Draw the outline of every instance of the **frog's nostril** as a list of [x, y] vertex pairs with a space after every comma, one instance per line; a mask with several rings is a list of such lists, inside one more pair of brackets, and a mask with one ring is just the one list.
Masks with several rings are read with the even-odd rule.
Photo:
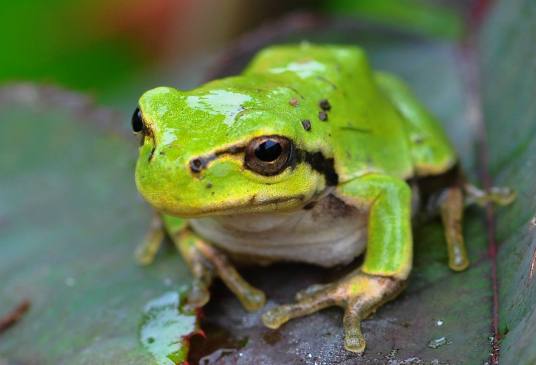
[[190, 161], [190, 167], [191, 171], [195, 173], [199, 173], [205, 166], [206, 165], [206, 161], [204, 159], [200, 158], [195, 158]]

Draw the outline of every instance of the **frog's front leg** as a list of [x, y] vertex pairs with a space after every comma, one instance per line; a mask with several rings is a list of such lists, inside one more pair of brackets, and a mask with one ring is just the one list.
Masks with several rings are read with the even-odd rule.
[[140, 265], [148, 265], [152, 263], [156, 255], [162, 244], [165, 235], [165, 231], [163, 223], [161, 218], [159, 214], [153, 211], [153, 216], [149, 230], [146, 235], [144, 239], [141, 243], [136, 249], [135, 254], [137, 260]]
[[261, 291], [253, 287], [242, 278], [223, 253], [204, 240], [192, 230], [191, 230], [186, 221], [171, 216], [163, 215], [164, 227], [187, 264], [193, 276], [193, 280], [192, 287], [187, 297], [186, 306], [190, 309], [198, 308], [207, 303], [210, 297], [209, 288], [215, 276], [218, 276], [237, 297], [242, 304], [247, 310], [254, 311], [259, 309], [265, 304], [265, 294]]
[[404, 181], [388, 176], [376, 174], [370, 174], [343, 184], [338, 188], [338, 196], [348, 204], [368, 210], [368, 238], [367, 249], [363, 266], [334, 283], [323, 285], [316, 285], [297, 294], [297, 303], [276, 307], [263, 315], [263, 322], [270, 328], [277, 328], [290, 319], [310, 314], [327, 307], [336, 305], [345, 308], [343, 321], [345, 334], [344, 346], [347, 350], [360, 353], [364, 351], [366, 344], [359, 324], [382, 305], [397, 296], [403, 289], [411, 268], [412, 255], [411, 210], [411, 189]]

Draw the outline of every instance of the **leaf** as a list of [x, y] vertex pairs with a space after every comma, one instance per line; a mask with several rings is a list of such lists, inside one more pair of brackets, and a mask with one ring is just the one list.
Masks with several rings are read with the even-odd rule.
[[[162, 341], [185, 342], [184, 336], [193, 331], [191, 317], [179, 316], [176, 303], [151, 309], [144, 315], [144, 308], [166, 293], [177, 293], [190, 280], [188, 270], [181, 264], [174, 250], [165, 250], [154, 265], [144, 268], [135, 265], [133, 250], [146, 233], [151, 216], [150, 211], [136, 192], [132, 175], [136, 153], [136, 144], [132, 136], [125, 140], [123, 125], [127, 125], [124, 117], [94, 106], [85, 98], [53, 88], [18, 85], [0, 89], [0, 168], [1, 174], [0, 203], [0, 313], [4, 313], [25, 298], [31, 300], [31, 308], [17, 325], [0, 335], [0, 355], [17, 364], [146, 364], [157, 363], [143, 346], [141, 341], [165, 314], [174, 322], [175, 333], [161, 331], [155, 338], [155, 345]], [[165, 324], [158, 327], [165, 331]], [[154, 346], [148, 347], [155, 354]], [[180, 350], [176, 345], [172, 352]]]
[[325, 7], [332, 12], [344, 15], [355, 15], [362, 19], [368, 19], [398, 28], [405, 28], [426, 35], [450, 39], [458, 39], [463, 33], [463, 25], [461, 17], [453, 10], [445, 6], [434, 5], [432, 1], [425, 2], [417, 0], [332, 0], [326, 2]]
[[[32, 300], [32, 308], [18, 324], [0, 336], [0, 356], [16, 363], [73, 364], [144, 364], [156, 361], [142, 343], [147, 338], [144, 308], [170, 291], [178, 293], [190, 277], [174, 250], [166, 247], [153, 266], [142, 268], [135, 266], [131, 253], [149, 226], [150, 213], [137, 195], [133, 183], [134, 146], [124, 142], [121, 118], [87, 104], [82, 98], [48, 89], [24, 87], [0, 91], [0, 171], [3, 180], [0, 189], [0, 278], [0, 313], [6, 312], [24, 298]], [[342, 349], [342, 315], [338, 309], [329, 309], [305, 318], [293, 320], [275, 332], [262, 326], [259, 313], [246, 313], [228, 290], [217, 284], [201, 324], [208, 338], [192, 337], [190, 363], [221, 364], [445, 364], [479, 364], [489, 360], [493, 305], [492, 261], [488, 255], [488, 239], [483, 210], [468, 209], [464, 226], [472, 266], [461, 274], [448, 270], [445, 244], [439, 222], [432, 222], [416, 229], [414, 267], [407, 291], [363, 323], [369, 347], [362, 357]], [[535, 9], [529, 0], [501, 1], [477, 38], [480, 54], [481, 97], [489, 143], [479, 148], [480, 153], [489, 151], [490, 170], [498, 183], [516, 188], [520, 196], [515, 205], [497, 210], [497, 238], [500, 245], [497, 261], [498, 271], [502, 364], [534, 364], [536, 354], [535, 265], [534, 211], [535, 115], [532, 99], [535, 94], [534, 51], [530, 38], [535, 32]], [[268, 25], [229, 48], [210, 77], [238, 72], [256, 50], [267, 44], [300, 40], [360, 44], [367, 49], [374, 67], [395, 72], [408, 81], [420, 98], [440, 117], [462, 157], [462, 165], [475, 182], [477, 170], [485, 170], [476, 154], [477, 127], [470, 118], [475, 95], [468, 91], [467, 74], [459, 43], [427, 40], [396, 31], [348, 20], [301, 15]], [[325, 270], [303, 265], [278, 265], [268, 268], [242, 269], [246, 279], [267, 292], [270, 306], [291, 300], [296, 291], [316, 282], [328, 282], [343, 274], [344, 269]], [[149, 314], [161, 319], [172, 306], [157, 306], [162, 312]]]
[[536, 186], [535, 182], [536, 160], [536, 110], [534, 100], [536, 93], [536, 77], [534, 37], [536, 33], [536, 2], [528, 0], [500, 1], [490, 15], [479, 38], [479, 48], [481, 52], [481, 76], [483, 107], [487, 128], [491, 171], [496, 178], [496, 183], [516, 187], [519, 201], [510, 209], [501, 209], [497, 216], [497, 237], [500, 244], [497, 261], [498, 265], [500, 311], [499, 315], [501, 332], [504, 338], [501, 343], [501, 364], [536, 364]]

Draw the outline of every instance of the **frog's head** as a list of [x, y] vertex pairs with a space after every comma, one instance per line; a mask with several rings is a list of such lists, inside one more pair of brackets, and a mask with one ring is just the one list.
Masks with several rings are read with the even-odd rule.
[[182, 217], [276, 211], [299, 209], [323, 192], [328, 186], [336, 184], [337, 177], [325, 146], [326, 123], [322, 126], [310, 128], [310, 121], [305, 121], [307, 106], [297, 107], [293, 90], [273, 88], [265, 92], [260, 89], [224, 87], [214, 82], [192, 91], [187, 92], [165, 87], [160, 87], [146, 92], [141, 98], [132, 119], [133, 131], [141, 135], [142, 140], [136, 170], [136, 184], [143, 197], [159, 211]]

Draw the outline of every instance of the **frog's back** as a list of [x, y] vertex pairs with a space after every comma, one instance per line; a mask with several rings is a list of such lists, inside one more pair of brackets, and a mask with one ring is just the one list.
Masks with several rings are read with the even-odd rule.
[[[325, 46], [303, 44], [270, 47], [260, 52], [246, 70], [246, 74], [267, 74], [276, 79], [280, 79], [301, 96], [300, 107], [308, 108], [312, 125], [309, 138], [324, 141], [319, 147], [328, 145], [330, 150], [321, 150], [325, 154], [334, 158], [337, 172], [342, 183], [371, 171], [378, 171], [405, 179], [415, 175], [426, 175], [431, 165], [442, 165], [435, 170], [444, 170], [443, 165], [451, 165], [455, 158], [454, 153], [445, 137], [438, 141], [434, 138], [420, 140], [416, 144], [409, 138], [413, 135], [436, 133], [442, 134], [433, 118], [422, 119], [417, 123], [410, 123], [387, 95], [382, 85], [378, 83], [378, 76], [371, 70], [364, 51], [358, 47], [329, 45]], [[328, 119], [323, 120], [323, 111]], [[426, 164], [426, 169], [420, 168]]]

